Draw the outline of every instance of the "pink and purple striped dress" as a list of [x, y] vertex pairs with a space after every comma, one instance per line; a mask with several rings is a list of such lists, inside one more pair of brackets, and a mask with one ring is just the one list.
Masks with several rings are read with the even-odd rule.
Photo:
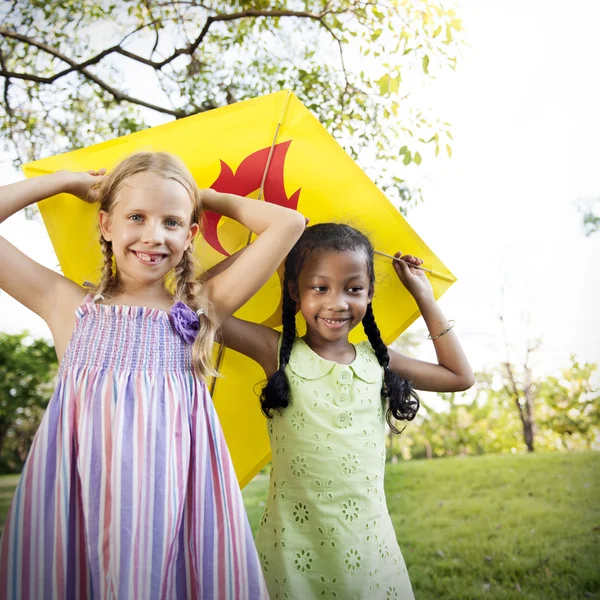
[[58, 384], [37, 433], [7, 517], [0, 546], [0, 599], [155, 600], [193, 599], [235, 600], [268, 598], [258, 558], [237, 481], [213, 403], [204, 384], [193, 373], [190, 347], [176, 333], [166, 312], [149, 308], [93, 304], [89, 296], [78, 309], [75, 328], [59, 370]]

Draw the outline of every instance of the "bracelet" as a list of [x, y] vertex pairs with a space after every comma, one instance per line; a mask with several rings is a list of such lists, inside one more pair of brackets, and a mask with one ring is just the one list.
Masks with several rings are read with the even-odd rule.
[[431, 336], [431, 334], [428, 335], [428, 339], [433, 341], [439, 338], [447, 333], [453, 328], [455, 324], [455, 320], [449, 320], [449, 327], [442, 331], [442, 332], [435, 336]]

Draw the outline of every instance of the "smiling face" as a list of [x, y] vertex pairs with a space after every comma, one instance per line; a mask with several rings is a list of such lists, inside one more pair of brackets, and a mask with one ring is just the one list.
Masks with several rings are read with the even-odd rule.
[[111, 242], [120, 280], [124, 286], [140, 286], [163, 285], [165, 276], [178, 265], [199, 229], [199, 224], [191, 223], [193, 208], [191, 199], [187, 190], [175, 180], [163, 178], [151, 172], [140, 172], [127, 178], [118, 192], [109, 212], [100, 211], [99, 216], [101, 233], [106, 241]]
[[349, 332], [362, 321], [373, 293], [370, 283], [365, 252], [361, 250], [348, 250], [344, 251], [315, 251], [305, 260], [298, 278], [297, 286], [290, 285], [290, 296], [300, 304], [300, 310], [307, 323], [307, 338], [311, 338], [315, 341], [325, 341], [329, 342], [347, 339]]

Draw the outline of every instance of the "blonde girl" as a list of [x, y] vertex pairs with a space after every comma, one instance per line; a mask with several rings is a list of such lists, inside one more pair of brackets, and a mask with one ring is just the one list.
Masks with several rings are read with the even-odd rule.
[[[185, 165], [171, 154], [139, 153], [121, 162], [112, 172], [58, 172], [0, 188], [0, 221], [29, 205], [64, 191], [97, 204], [103, 264], [100, 282], [92, 291], [36, 263], [0, 236], [0, 288], [42, 317], [51, 330], [60, 364], [57, 386], [36, 436], [7, 517], [0, 547], [0, 597], [8, 599], [34, 598], [65, 599], [251, 599], [268, 597], [235, 475], [205, 380], [212, 371], [211, 354], [216, 329], [267, 281], [305, 228], [300, 214], [269, 204], [198, 188]], [[234, 218], [259, 236], [246, 253], [203, 285], [197, 278], [193, 263], [194, 246], [204, 209]]]

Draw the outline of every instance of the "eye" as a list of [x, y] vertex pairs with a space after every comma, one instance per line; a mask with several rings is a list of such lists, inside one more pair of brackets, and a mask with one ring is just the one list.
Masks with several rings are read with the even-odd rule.
[[174, 219], [168, 219], [165, 221], [165, 225], [168, 227], [172, 228], [180, 226], [181, 224], [180, 222]]
[[133, 214], [129, 216], [128, 219], [134, 222], [140, 222], [144, 219], [143, 218], [140, 214]]
[[318, 292], [322, 293], [327, 291], [327, 287], [322, 285], [316, 285], [311, 288], [317, 292]]
[[350, 288], [349, 289], [348, 291], [352, 293], [357, 293], [361, 292], [364, 288], [360, 286], [354, 286]]

